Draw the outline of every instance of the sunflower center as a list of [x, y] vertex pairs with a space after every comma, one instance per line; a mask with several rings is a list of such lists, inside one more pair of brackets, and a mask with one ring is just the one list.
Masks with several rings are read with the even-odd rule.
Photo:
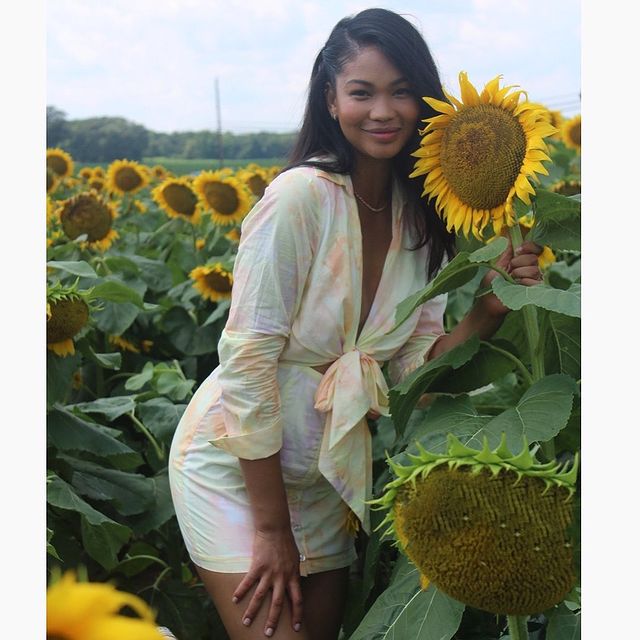
[[127, 166], [118, 169], [115, 173], [114, 178], [114, 182], [117, 187], [124, 192], [133, 191], [139, 187], [143, 183], [143, 179], [139, 172], [135, 168]]
[[208, 287], [217, 292], [222, 293], [227, 293], [231, 291], [232, 287], [231, 281], [226, 275], [213, 271], [204, 276], [205, 282], [207, 283]]
[[112, 217], [109, 208], [91, 195], [81, 195], [65, 204], [61, 213], [61, 220], [64, 233], [72, 240], [83, 234], [87, 234], [87, 240], [92, 243], [106, 237], [112, 227]]
[[577, 123], [570, 127], [568, 131], [569, 138], [575, 145], [580, 146], [581, 144], [581, 123]]
[[490, 210], [504, 203], [518, 176], [525, 158], [526, 148], [526, 135], [516, 116], [495, 105], [480, 105], [462, 110], [453, 118], [443, 137], [441, 150], [441, 164], [443, 173], [454, 193], [466, 204], [478, 210]]
[[67, 171], [69, 166], [66, 160], [61, 156], [55, 155], [51, 155], [47, 157], [47, 165], [53, 172], [59, 176], [63, 176]]
[[253, 194], [259, 198], [263, 196], [265, 189], [267, 185], [266, 181], [258, 174], [254, 174], [246, 181], [249, 187]]
[[195, 213], [197, 201], [197, 197], [188, 186], [180, 184], [169, 184], [161, 191], [168, 205], [175, 211], [180, 214], [187, 216], [191, 216]]
[[46, 332], [46, 336], [47, 344], [52, 344], [72, 338], [87, 322], [89, 315], [89, 310], [87, 305], [81, 298], [74, 298], [70, 299], [63, 299], [52, 302], [50, 306], [51, 314], [47, 321]]
[[402, 529], [401, 537], [407, 541], [406, 551], [424, 574], [446, 593], [472, 606], [496, 613], [519, 615], [543, 611], [562, 599], [573, 584], [572, 554], [567, 531], [571, 518], [571, 504], [567, 500], [567, 489], [556, 486], [545, 492], [545, 483], [540, 479], [524, 475], [519, 481], [514, 471], [502, 470], [495, 476], [487, 470], [472, 474], [467, 466], [451, 470], [444, 465], [434, 470], [409, 493], [399, 493], [394, 507], [396, 528]]
[[232, 215], [237, 209], [239, 202], [238, 196], [236, 190], [230, 185], [220, 182], [210, 182], [205, 184], [203, 190], [206, 201], [210, 207], [220, 214], [225, 215]]

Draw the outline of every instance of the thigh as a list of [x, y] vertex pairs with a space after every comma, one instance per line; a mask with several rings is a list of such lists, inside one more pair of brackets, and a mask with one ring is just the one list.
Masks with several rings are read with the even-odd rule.
[[344, 615], [348, 585], [349, 567], [339, 568], [310, 575], [302, 579], [304, 621], [310, 640], [337, 640]]
[[[241, 573], [219, 573], [206, 570], [196, 565], [197, 570], [211, 598], [231, 640], [254, 640], [267, 637], [264, 632], [266, 620], [269, 608], [270, 598], [265, 598], [257, 615], [249, 627], [242, 625], [242, 616], [252, 597], [255, 587], [250, 590], [237, 605], [232, 602], [233, 593], [245, 574]], [[299, 632], [293, 631], [291, 619], [291, 608], [286, 598], [276, 630], [272, 636], [272, 640], [313, 640], [316, 636], [309, 635], [306, 620]], [[305, 608], [303, 616], [307, 614]]]

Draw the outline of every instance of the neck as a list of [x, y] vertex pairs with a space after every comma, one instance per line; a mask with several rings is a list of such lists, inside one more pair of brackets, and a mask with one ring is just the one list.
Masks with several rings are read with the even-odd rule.
[[367, 162], [359, 160], [351, 174], [352, 182], [355, 191], [369, 202], [372, 206], [378, 206], [388, 201], [390, 195], [392, 174], [391, 169], [391, 163], [387, 161], [380, 162], [376, 161]]

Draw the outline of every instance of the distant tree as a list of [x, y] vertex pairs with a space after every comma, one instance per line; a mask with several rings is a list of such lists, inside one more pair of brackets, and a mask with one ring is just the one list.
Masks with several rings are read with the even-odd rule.
[[69, 133], [69, 127], [66, 118], [67, 113], [53, 106], [46, 106], [46, 144], [48, 148], [52, 148], [62, 146]]

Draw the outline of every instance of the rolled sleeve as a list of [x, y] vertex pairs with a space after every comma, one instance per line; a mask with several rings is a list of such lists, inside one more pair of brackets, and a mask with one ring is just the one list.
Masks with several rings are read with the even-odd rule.
[[224, 420], [224, 433], [209, 442], [240, 458], [259, 459], [275, 454], [282, 447], [282, 425], [278, 377], [278, 360], [286, 344], [309, 272], [316, 240], [316, 234], [313, 184], [306, 176], [297, 174], [295, 170], [281, 175], [269, 186], [262, 198], [243, 222], [240, 244], [234, 266], [234, 281], [229, 316], [218, 345], [219, 359], [218, 382], [221, 389], [220, 401]]
[[389, 377], [393, 386], [399, 384], [402, 380], [425, 362], [429, 352], [439, 337], [445, 334], [444, 330], [443, 321], [447, 300], [447, 294], [441, 294], [423, 304], [420, 309], [420, 314], [418, 322], [414, 331], [408, 340], [394, 355], [389, 361], [388, 368]]

